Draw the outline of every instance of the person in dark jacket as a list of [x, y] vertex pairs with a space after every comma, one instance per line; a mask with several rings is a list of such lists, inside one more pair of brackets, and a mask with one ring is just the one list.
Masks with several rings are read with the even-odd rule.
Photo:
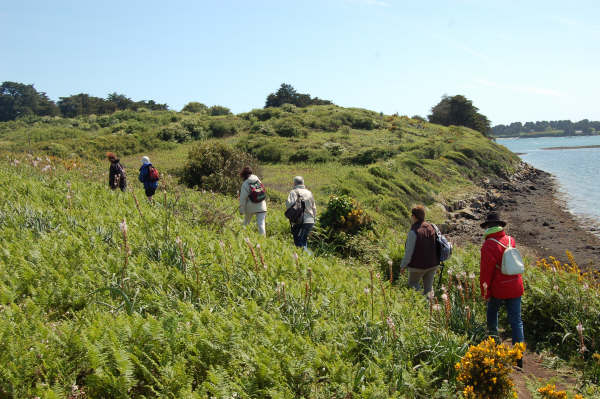
[[113, 190], [120, 188], [122, 192], [126, 191], [127, 186], [125, 169], [120, 163], [120, 161], [113, 152], [107, 153], [107, 157], [110, 162], [109, 175], [109, 187]]
[[[521, 300], [524, 290], [522, 275], [505, 275], [501, 273], [502, 258], [506, 246], [516, 247], [515, 239], [505, 233], [504, 228], [506, 224], [495, 211], [487, 215], [486, 219], [480, 226], [485, 229], [484, 235], [485, 239], [481, 249], [480, 272], [480, 285], [482, 296], [487, 302], [487, 324], [490, 335], [498, 337], [498, 310], [503, 305], [507, 308], [508, 320], [511, 326], [513, 344], [525, 341], [521, 316]], [[518, 361], [518, 366], [522, 368], [522, 359]]]
[[144, 156], [142, 159], [142, 165], [140, 168], [138, 179], [144, 184], [145, 193], [149, 201], [152, 201], [152, 198], [158, 186], [158, 181], [154, 181], [150, 179], [150, 168], [152, 165], [148, 157]]
[[416, 290], [420, 290], [420, 281], [423, 280], [423, 292], [427, 296], [432, 290], [435, 274], [439, 265], [439, 259], [437, 251], [436, 236], [436, 232], [433, 226], [429, 223], [425, 221], [425, 207], [418, 205], [411, 210], [411, 217], [412, 225], [407, 237], [405, 245], [405, 253], [400, 266], [401, 273], [407, 268], [409, 272], [408, 281], [408, 285]]

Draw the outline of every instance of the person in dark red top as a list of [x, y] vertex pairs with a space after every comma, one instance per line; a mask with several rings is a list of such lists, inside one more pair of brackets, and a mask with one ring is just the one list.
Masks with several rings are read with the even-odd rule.
[[[481, 248], [480, 275], [480, 283], [482, 296], [487, 300], [487, 324], [490, 335], [498, 337], [498, 311], [501, 306], [505, 304], [508, 315], [508, 320], [511, 326], [513, 344], [524, 341], [523, 325], [521, 317], [521, 300], [524, 290], [522, 275], [505, 275], [501, 273], [502, 258], [505, 248], [501, 245], [516, 247], [515, 239], [507, 235], [504, 230], [506, 222], [502, 221], [497, 213], [493, 212], [487, 215], [486, 219], [480, 226], [485, 229], [485, 240]], [[522, 368], [522, 359], [517, 363]]]

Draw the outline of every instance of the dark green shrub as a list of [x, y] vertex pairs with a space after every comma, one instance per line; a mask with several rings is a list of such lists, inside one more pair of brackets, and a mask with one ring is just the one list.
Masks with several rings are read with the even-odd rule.
[[274, 143], [270, 143], [252, 150], [252, 154], [260, 161], [263, 162], [276, 163], [281, 161], [282, 156], [282, 152], [281, 147]]
[[277, 118], [281, 115], [283, 111], [279, 108], [269, 107], [270, 108], [258, 109], [252, 110], [249, 114], [256, 117], [258, 120], [262, 121], [266, 121], [272, 118]]
[[344, 152], [344, 146], [339, 143], [332, 142], [328, 142], [324, 144], [325, 149], [333, 156], [336, 157], [340, 155]]
[[261, 134], [267, 136], [273, 136], [277, 134], [269, 123], [255, 122], [253, 123], [252, 123], [250, 127], [250, 131], [253, 133]]
[[212, 116], [230, 115], [231, 113], [230, 109], [226, 107], [218, 105], [213, 105], [215, 106], [211, 106], [208, 110], [208, 113]]
[[379, 148], [371, 148], [363, 151], [353, 156], [346, 159], [345, 162], [356, 165], [367, 165], [382, 160], [390, 158], [393, 154], [393, 152]]
[[210, 130], [207, 122], [202, 120], [192, 119], [184, 120], [180, 123], [190, 134], [193, 139], [202, 139], [207, 138], [210, 134]]
[[306, 134], [301, 125], [298, 123], [289, 119], [282, 119], [284, 120], [279, 120], [274, 123], [273, 126], [276, 132], [279, 136], [286, 137], [294, 137], [305, 136]]
[[183, 112], [200, 113], [206, 113], [208, 112], [208, 108], [205, 104], [198, 102], [190, 102], [184, 106], [182, 110]]
[[311, 151], [311, 155], [309, 159], [309, 161], [316, 163], [322, 163], [334, 161], [332, 156], [328, 151], [324, 150], [313, 150], [315, 151]]
[[196, 187], [212, 191], [230, 194], [236, 194], [239, 189], [241, 182], [239, 175], [240, 170], [245, 166], [251, 166], [255, 171], [257, 167], [257, 161], [249, 154], [222, 143], [218, 142], [214, 142], [210, 143], [206, 142], [192, 148], [188, 154], [188, 158], [181, 172], [180, 181], [190, 187]]
[[333, 161], [333, 157], [325, 150], [320, 150], [300, 149], [295, 152], [289, 156], [288, 161], [291, 163], [309, 162], [314, 163], [320, 163], [329, 162]]
[[351, 127], [355, 129], [370, 130], [374, 129], [377, 125], [375, 121], [371, 118], [363, 116], [353, 116], [351, 119]]
[[213, 137], [219, 137], [219, 138], [223, 137], [232, 136], [236, 134], [238, 130], [236, 124], [232, 121], [225, 120], [221, 119], [217, 119], [210, 122], [209, 127]]
[[180, 124], [178, 123], [174, 123], [162, 128], [159, 132], [158, 136], [161, 140], [166, 141], [174, 141], [180, 143], [191, 140], [191, 136], [189, 131]]
[[380, 166], [373, 166], [368, 169], [369, 173], [373, 175], [374, 176], [385, 179], [392, 179], [395, 177], [394, 176], [391, 171], [388, 170]]
[[301, 149], [291, 154], [289, 158], [289, 162], [294, 163], [307, 162], [310, 158], [311, 153], [309, 150], [305, 149]]

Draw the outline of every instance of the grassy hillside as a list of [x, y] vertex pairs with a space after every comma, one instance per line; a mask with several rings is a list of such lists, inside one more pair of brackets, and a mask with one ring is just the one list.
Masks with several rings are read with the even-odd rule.
[[218, 116], [164, 111], [120, 111], [109, 116], [72, 118], [37, 118], [0, 124], [0, 139], [7, 150], [40, 152], [63, 158], [100, 159], [108, 150], [125, 157], [125, 165], [137, 169], [140, 152], [149, 153], [156, 164], [164, 170], [175, 172], [182, 165], [193, 142], [200, 140], [222, 140], [254, 155], [263, 165], [263, 176], [275, 199], [281, 200], [289, 188], [292, 175], [305, 174], [307, 185], [314, 189], [321, 204], [331, 193], [345, 193], [354, 196], [367, 208], [396, 223], [406, 223], [409, 208], [414, 202], [439, 203], [473, 189], [473, 182], [485, 175], [510, 173], [519, 159], [501, 146], [496, 145], [477, 132], [461, 127], [444, 127], [397, 116], [386, 116], [366, 110], [326, 106], [299, 108], [290, 105], [279, 108], [262, 109], [239, 115]]
[[[457, 248], [444, 275], [447, 301], [439, 294], [431, 307], [421, 295], [405, 288], [405, 275], [394, 286], [386, 279], [387, 259], [397, 261], [402, 255], [406, 209], [415, 201], [427, 203], [435, 218], [444, 218], [440, 204], [474, 189], [477, 180], [490, 174], [509, 174], [517, 157], [469, 129], [424, 124], [410, 119], [330, 106], [303, 109], [261, 110], [236, 116], [215, 117], [167, 112], [119, 112], [107, 118], [114, 125], [81, 127], [88, 118], [9, 122], [0, 127], [5, 151], [0, 164], [0, 397], [85, 398], [169, 397], [310, 398], [454, 398], [463, 387], [457, 382], [455, 365], [471, 344], [479, 343], [485, 334], [485, 306], [477, 297], [478, 248]], [[165, 176], [155, 204], [148, 204], [134, 178], [141, 151], [149, 154], [160, 170], [176, 173], [193, 141], [165, 141], [164, 127], [180, 132], [198, 132], [197, 140], [224, 140], [263, 159], [262, 174], [271, 196], [267, 239], [241, 227], [235, 198], [181, 188], [173, 175]], [[588, 394], [593, 394], [600, 372], [590, 360], [598, 348], [600, 293], [592, 277], [581, 277], [573, 265], [559, 265], [556, 272], [545, 270], [553, 266], [542, 263], [528, 267], [526, 279], [531, 297], [524, 302], [528, 339], [540, 349], [560, 347], [560, 355], [586, 372], [580, 376]], [[375, 218], [377, 228], [352, 245], [371, 247], [378, 256], [341, 258], [324, 250], [314, 257], [295, 255], [281, 201], [294, 174], [303, 174], [323, 209], [329, 193], [348, 193], [355, 197]], [[107, 149], [126, 155], [132, 192], [123, 193], [106, 190], [106, 163], [97, 161]], [[282, 154], [278, 160], [267, 160], [259, 150], [270, 145]], [[587, 351], [582, 355], [576, 324], [582, 323]], [[142, 125], [138, 132], [126, 133], [130, 125]], [[308, 159], [293, 159], [294, 155], [306, 151]], [[225, 138], [213, 137], [226, 130]], [[31, 148], [36, 155], [22, 153]]]

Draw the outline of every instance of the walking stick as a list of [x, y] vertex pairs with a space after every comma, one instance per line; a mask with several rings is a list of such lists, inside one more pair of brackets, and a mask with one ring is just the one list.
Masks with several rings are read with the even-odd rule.
[[439, 292], [440, 289], [441, 287], [443, 273], [444, 267], [445, 266], [444, 262], [441, 262], [440, 277], [439, 275], [438, 286], [437, 288]]

